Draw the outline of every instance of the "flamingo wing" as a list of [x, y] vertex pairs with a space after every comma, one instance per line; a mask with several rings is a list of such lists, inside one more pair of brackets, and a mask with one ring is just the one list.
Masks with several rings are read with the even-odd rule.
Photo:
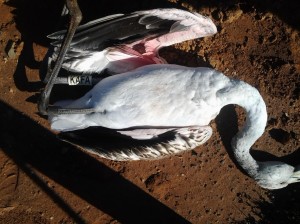
[[[179, 153], [188, 150], [190, 150], [205, 143], [212, 136], [212, 129], [208, 126], [195, 126], [191, 127], [176, 128], [164, 129], [141, 129], [125, 130], [121, 131], [99, 127], [90, 127], [85, 129], [68, 132], [63, 132], [59, 134], [59, 138], [65, 141], [78, 146], [87, 151], [95, 154], [101, 157], [113, 160], [121, 161], [130, 160], [145, 160], [158, 159]], [[143, 139], [138, 134], [138, 139], [134, 138], [137, 132], [143, 132], [144, 135], [148, 131], [148, 135]], [[115, 141], [117, 137], [119, 141]]]
[[[93, 72], [100, 73], [106, 68], [113, 71], [111, 73], [119, 73], [129, 71], [135, 68], [150, 64], [167, 63], [158, 56], [158, 50], [162, 47], [188, 40], [211, 35], [217, 32], [216, 27], [210, 19], [199, 14], [177, 9], [153, 9], [155, 10], [139, 11], [128, 14], [120, 14], [112, 15], [92, 21], [86, 24], [79, 26], [74, 36], [65, 60], [63, 67], [74, 72], [80, 72], [91, 73]], [[56, 47], [60, 46], [66, 31], [60, 31], [47, 36], [53, 40], [52, 45]]]

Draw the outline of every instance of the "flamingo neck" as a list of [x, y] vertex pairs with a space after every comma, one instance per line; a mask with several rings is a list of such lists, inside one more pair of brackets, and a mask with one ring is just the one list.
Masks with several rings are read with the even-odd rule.
[[239, 132], [233, 138], [231, 143], [235, 158], [241, 167], [253, 178], [258, 177], [259, 173], [259, 165], [257, 161], [251, 156], [250, 151], [251, 147], [256, 141], [264, 132], [267, 120], [267, 115], [266, 106], [264, 101], [258, 91], [253, 87], [241, 81], [231, 81], [231, 85], [228, 89], [224, 90], [225, 99], [228, 101], [226, 104], [236, 104], [240, 106], [246, 110], [246, 120], [245, 124]]

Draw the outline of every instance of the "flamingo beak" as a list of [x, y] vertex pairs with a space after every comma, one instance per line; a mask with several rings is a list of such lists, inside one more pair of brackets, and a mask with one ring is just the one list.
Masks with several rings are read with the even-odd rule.
[[293, 183], [300, 182], [300, 166], [297, 166], [295, 169], [294, 173], [292, 175], [289, 180], [289, 183]]

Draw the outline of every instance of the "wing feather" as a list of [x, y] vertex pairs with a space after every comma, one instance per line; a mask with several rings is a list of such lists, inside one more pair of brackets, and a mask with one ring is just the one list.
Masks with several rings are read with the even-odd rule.
[[[104, 44], [107, 40], [114, 40], [122, 44], [129, 44], [135, 41], [149, 40], [165, 36], [164, 40], [169, 39], [166, 38], [169, 34], [184, 31], [193, 33], [184, 37], [180, 37], [172, 41], [172, 44], [181, 42], [187, 39], [196, 38], [203, 36], [213, 35], [216, 31], [216, 27], [210, 19], [199, 14], [195, 14], [185, 11], [177, 9], [153, 9], [155, 10], [139, 11], [127, 15], [119, 14], [108, 16], [95, 20], [80, 26], [77, 30], [72, 41], [71, 48], [75, 48], [85, 50], [102, 50], [108, 45]], [[52, 43], [55, 46], [59, 46], [66, 31], [59, 31], [48, 36], [50, 39], [57, 40]], [[161, 46], [167, 46], [171, 43], [160, 43]], [[160, 46], [153, 46], [154, 48], [158, 48]], [[203, 30], [200, 33], [199, 30]]]
[[[145, 136], [145, 129], [140, 130], [133, 130], [133, 132], [125, 130], [123, 133], [117, 130], [107, 129], [99, 127], [90, 127], [86, 129], [60, 133], [59, 137], [63, 140], [75, 145], [79, 146], [83, 149], [104, 158], [120, 161], [133, 160], [150, 160], [163, 158], [169, 156], [188, 150], [190, 150], [205, 143], [212, 135], [212, 129], [208, 126], [194, 126], [196, 127], [177, 128], [161, 129], [164, 131], [160, 131], [157, 129], [152, 129], [153, 131], [147, 131]], [[137, 133], [142, 133], [142, 140], [138, 140]], [[153, 137], [150, 140], [148, 134]], [[135, 138], [128, 137], [127, 135], [131, 136]]]
[[[101, 18], [79, 26], [73, 38], [68, 51], [64, 59], [63, 68], [69, 71], [89, 74], [100, 73], [107, 68], [110, 74], [120, 73], [128, 71], [143, 65], [152, 64], [167, 63], [164, 59], [159, 56], [158, 52], [161, 47], [168, 46], [188, 40], [205, 36], [213, 35], [216, 31], [216, 27], [210, 19], [200, 15], [177, 9], [153, 9], [155, 10], [139, 11], [128, 14], [117, 14]], [[50, 39], [54, 40], [51, 44], [55, 47], [51, 56], [49, 57], [50, 61], [55, 61], [59, 51], [59, 47], [61, 44], [66, 31], [59, 31], [48, 36]]]

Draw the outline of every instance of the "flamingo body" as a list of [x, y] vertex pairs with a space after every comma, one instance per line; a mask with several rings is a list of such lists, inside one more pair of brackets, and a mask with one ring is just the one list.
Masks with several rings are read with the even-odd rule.
[[[208, 125], [211, 120], [214, 119], [226, 102], [222, 102], [217, 92], [232, 85], [229, 79], [221, 73], [209, 68], [191, 68], [174, 65], [148, 65], [130, 72], [112, 76], [105, 79], [100, 82], [90, 91], [81, 98], [64, 105], [67, 108], [94, 108], [95, 112], [91, 114], [77, 114], [59, 115], [51, 118], [52, 128], [61, 131], [81, 129], [90, 126], [100, 126], [113, 129], [119, 129], [148, 126], [157, 127], [183, 127], [195, 125], [202, 126]], [[67, 120], [69, 121], [68, 126], [64, 126]]]
[[[245, 109], [247, 116], [245, 124], [232, 140], [232, 148], [236, 159], [240, 166], [261, 186], [268, 189], [278, 189], [300, 181], [300, 166], [295, 167], [278, 161], [258, 162], [250, 154], [251, 147], [264, 132], [267, 120], [266, 106], [259, 92], [253, 87], [242, 81], [230, 79], [218, 71], [208, 68], [190, 68], [182, 66], [164, 64], [165, 60], [159, 56], [158, 50], [162, 47], [187, 40], [214, 34], [216, 30], [215, 25], [206, 17], [175, 9], [156, 9], [158, 10], [141, 11], [126, 15], [114, 15], [102, 18], [79, 27], [71, 43], [69, 50], [64, 58], [65, 51], [62, 50], [63, 68], [76, 73], [96, 73], [100, 74], [106, 71], [111, 74], [117, 74], [104, 79], [95, 85], [92, 89], [79, 99], [57, 102], [55, 106], [62, 107], [62, 113], [50, 114], [49, 120], [53, 129], [61, 131], [61, 137], [66, 140], [102, 157], [117, 160], [157, 159], [194, 148], [204, 143], [210, 138], [212, 131], [208, 123], [217, 116], [222, 107], [229, 104], [237, 104]], [[105, 127], [109, 131], [115, 131], [120, 135], [134, 139], [142, 144], [131, 147], [109, 150], [99, 146], [98, 127]], [[56, 47], [60, 46], [64, 32], [58, 32], [49, 37], [58, 40], [52, 44]], [[148, 144], [150, 139], [156, 142], [152, 146]], [[52, 79], [55, 79], [59, 68], [56, 65], [56, 72]], [[56, 56], [55, 50], [49, 64]], [[81, 107], [85, 113], [79, 113]]]

